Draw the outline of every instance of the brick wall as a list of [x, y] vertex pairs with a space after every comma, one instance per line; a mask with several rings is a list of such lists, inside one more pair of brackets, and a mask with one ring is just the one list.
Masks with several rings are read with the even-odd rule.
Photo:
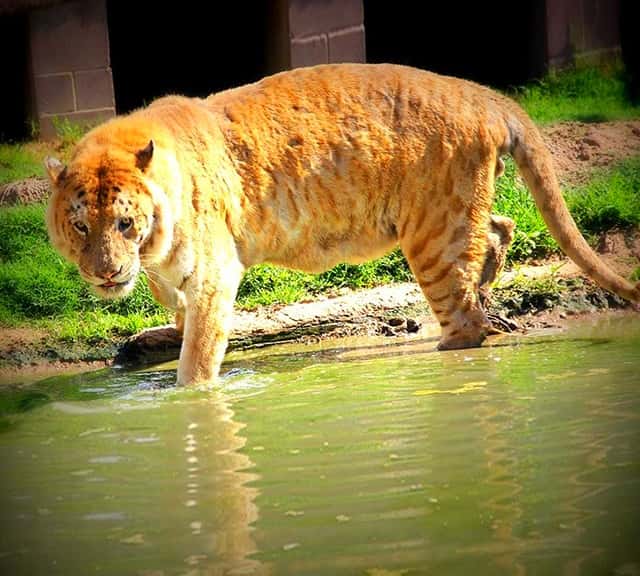
[[343, 62], [365, 62], [364, 12], [362, 0], [289, 0], [288, 17], [290, 48], [290, 64], [292, 68], [324, 63]]
[[31, 11], [29, 16], [31, 65], [33, 75], [34, 115], [39, 123], [41, 137], [46, 139], [55, 136], [54, 118], [65, 119], [82, 125], [93, 124], [115, 115], [114, 93], [109, 55], [109, 45], [106, 12], [106, 0], [80, 0]]

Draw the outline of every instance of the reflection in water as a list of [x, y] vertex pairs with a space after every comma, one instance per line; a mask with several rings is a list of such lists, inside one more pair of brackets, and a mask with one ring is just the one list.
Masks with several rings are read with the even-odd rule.
[[[198, 418], [200, 411], [193, 405], [187, 407], [186, 414], [192, 413], [184, 434], [184, 455], [187, 472], [184, 507], [194, 509], [193, 519], [188, 524], [193, 535], [200, 535], [212, 510], [202, 510], [203, 516], [199, 516], [198, 502], [202, 494], [202, 484], [206, 485], [207, 466], [206, 460], [215, 459], [222, 473], [220, 481], [216, 483], [216, 490], [214, 504], [218, 509], [217, 514], [221, 514], [221, 521], [212, 536], [214, 554], [211, 559], [192, 555], [189, 564], [195, 566], [202, 562], [200, 573], [213, 576], [240, 574], [268, 574], [260, 562], [249, 557], [256, 553], [256, 546], [252, 535], [253, 525], [258, 519], [258, 511], [255, 502], [259, 490], [247, 484], [257, 481], [259, 477], [249, 471], [253, 466], [248, 456], [238, 451], [245, 446], [246, 440], [239, 433], [244, 426], [234, 420], [234, 414], [223, 394], [216, 393], [210, 404], [209, 425], [205, 424], [207, 419]], [[214, 434], [216, 438], [215, 454], [205, 448]]]
[[492, 494], [483, 504], [488, 510], [495, 541], [495, 546], [492, 551], [495, 563], [508, 574], [522, 576], [526, 574], [525, 567], [519, 558], [524, 543], [515, 533], [515, 526], [524, 514], [519, 499], [523, 488], [518, 482], [518, 476], [514, 468], [517, 461], [504, 430], [505, 420], [516, 418], [514, 407], [510, 406], [510, 413], [506, 416], [504, 405], [485, 402], [477, 406], [475, 411], [483, 439], [487, 471], [485, 482], [492, 490]]
[[[615, 346], [594, 352], [592, 346], [600, 346], [610, 340], [580, 338], [555, 342], [557, 357], [532, 351], [503, 371], [511, 385], [502, 396], [491, 395], [490, 402], [476, 403], [474, 409], [484, 438], [487, 472], [486, 483], [498, 491], [483, 503], [491, 512], [497, 548], [492, 549], [493, 561], [509, 574], [529, 574], [532, 558], [549, 572], [571, 575], [606, 573], [600, 566], [610, 565], [612, 552], [603, 542], [609, 538], [607, 526], [617, 531], [618, 525], [611, 517], [622, 487], [614, 464], [621, 446], [637, 458], [638, 423], [640, 416], [630, 408], [638, 402], [620, 389], [621, 382], [638, 385], [635, 355], [633, 361], [622, 352], [619, 357], [621, 364], [614, 370], [602, 366], [608, 364]], [[640, 573], [638, 564], [626, 563], [621, 573]], [[528, 372], [529, 378], [525, 389], [516, 385], [522, 381], [523, 372]], [[629, 552], [624, 542], [619, 545], [620, 551]], [[513, 436], [514, 428], [526, 436]], [[627, 502], [633, 506], [639, 500], [635, 497]], [[546, 351], [548, 342], [539, 341]], [[626, 467], [631, 463], [624, 460], [622, 466]]]
[[[98, 570], [104, 574], [200, 574], [205, 575], [268, 574], [268, 569], [250, 556], [257, 552], [252, 530], [259, 514], [255, 502], [258, 490], [248, 484], [259, 480], [247, 455], [240, 452], [245, 443], [227, 398], [219, 392], [192, 393], [183, 391], [144, 390], [158, 375], [119, 376], [119, 394], [113, 399], [79, 402], [60, 399], [46, 406], [26, 422], [16, 418], [15, 426], [0, 436], [0, 460], [4, 465], [0, 489], [0, 574], [84, 574]], [[75, 395], [82, 393], [83, 383], [79, 380]]]
[[[599, 474], [607, 471], [607, 459], [618, 434], [612, 433], [607, 425], [607, 432], [603, 434], [591, 426], [584, 426], [585, 422], [601, 421], [609, 421], [613, 418], [631, 423], [638, 420], [638, 416], [630, 414], [619, 406], [610, 407], [604, 398], [594, 398], [587, 403], [588, 411], [585, 420], [576, 422], [571, 431], [572, 442], [583, 455], [584, 468], [579, 469], [569, 476], [568, 481], [573, 488], [572, 495], [562, 507], [569, 518], [574, 517], [565, 524], [576, 534], [584, 534], [588, 528], [588, 524], [606, 515], [607, 511], [597, 506], [597, 496], [615, 488], [615, 483], [606, 480], [606, 474]], [[576, 548], [576, 556], [566, 561], [564, 573], [568, 576], [574, 576], [583, 573], [582, 567], [591, 559], [603, 554], [604, 548], [597, 546]], [[590, 370], [586, 375], [593, 377], [604, 372]], [[599, 475], [603, 480], [598, 480]]]

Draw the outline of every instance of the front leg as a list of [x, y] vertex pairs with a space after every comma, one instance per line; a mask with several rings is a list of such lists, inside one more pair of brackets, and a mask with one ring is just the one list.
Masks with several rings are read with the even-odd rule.
[[186, 291], [186, 305], [184, 323], [184, 334], [178, 369], [178, 384], [183, 386], [214, 381], [217, 376], [225, 353], [232, 324], [234, 302], [242, 274], [242, 266], [237, 262], [209, 278], [197, 279], [197, 273]]
[[184, 293], [180, 290], [161, 281], [157, 271], [153, 272], [148, 269], [147, 274], [148, 285], [152, 294], [157, 301], [164, 306], [175, 312], [175, 327], [178, 333], [182, 336], [184, 325], [184, 320], [185, 298]]

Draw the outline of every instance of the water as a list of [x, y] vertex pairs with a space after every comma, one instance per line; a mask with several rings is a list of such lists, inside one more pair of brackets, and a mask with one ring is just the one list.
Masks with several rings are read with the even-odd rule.
[[55, 378], [23, 388], [1, 388], [0, 453], [0, 574], [208, 575], [273, 574], [312, 575], [640, 575], [640, 321], [633, 319], [603, 319], [565, 332], [506, 339], [474, 351], [435, 353], [433, 340], [333, 341], [310, 347], [288, 346], [229, 356], [222, 385], [215, 390], [184, 391], [170, 388], [176, 369], [133, 373], [119, 370]]

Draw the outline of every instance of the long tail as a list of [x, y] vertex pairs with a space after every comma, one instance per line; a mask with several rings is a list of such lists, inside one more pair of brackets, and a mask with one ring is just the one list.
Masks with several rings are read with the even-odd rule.
[[510, 152], [531, 192], [547, 226], [565, 254], [571, 258], [586, 274], [594, 279], [601, 286], [634, 303], [640, 303], [640, 282], [634, 285], [610, 269], [589, 246], [577, 227], [565, 204], [553, 166], [551, 156], [538, 130], [530, 119], [524, 113], [510, 114], [506, 120], [509, 131], [509, 139], [504, 148]]

